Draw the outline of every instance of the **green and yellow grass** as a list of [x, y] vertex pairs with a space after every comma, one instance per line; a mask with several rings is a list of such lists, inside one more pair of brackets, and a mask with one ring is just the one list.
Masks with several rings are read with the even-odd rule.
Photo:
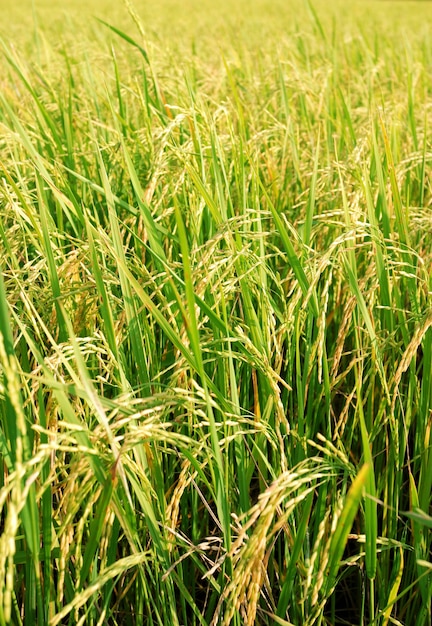
[[431, 619], [432, 357], [431, 246], [432, 4], [426, 2], [308, 3], [300, 1], [158, 2], [132, 5], [103, 1], [68, 4], [2, 2], [0, 95], [0, 624], [180, 625], [327, 624], [428, 626]]

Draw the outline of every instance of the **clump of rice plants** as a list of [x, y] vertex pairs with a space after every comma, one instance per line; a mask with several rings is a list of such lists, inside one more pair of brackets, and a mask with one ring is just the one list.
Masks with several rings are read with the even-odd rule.
[[[228, 3], [186, 2], [180, 10], [167, 0], [142, 7], [126, 2], [111, 13], [109, 0], [99, 0], [92, 13], [80, 4], [65, 18], [35, 1], [25, 17], [21, 7], [10, 8], [11, 33], [2, 31], [0, 119], [0, 624], [236, 625], [395, 624], [427, 626], [431, 621], [432, 357], [431, 88], [430, 4], [398, 3], [398, 14], [391, 15], [385, 2], [329, 8], [320, 2]], [[16, 15], [29, 26], [22, 31]]]

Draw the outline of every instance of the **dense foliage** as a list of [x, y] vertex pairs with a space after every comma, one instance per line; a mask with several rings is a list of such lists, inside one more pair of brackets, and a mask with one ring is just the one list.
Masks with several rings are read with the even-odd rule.
[[100, 1], [95, 20], [84, 2], [67, 19], [41, 2], [24, 18], [23, 6], [10, 9], [10, 32], [3, 32], [0, 76], [0, 624], [238, 625], [393, 624], [426, 626], [431, 623], [432, 355], [431, 31], [429, 3], [381, 2], [327, 8], [324, 2], [242, 2], [217, 8], [210, 2], [123, 4], [111, 12]]

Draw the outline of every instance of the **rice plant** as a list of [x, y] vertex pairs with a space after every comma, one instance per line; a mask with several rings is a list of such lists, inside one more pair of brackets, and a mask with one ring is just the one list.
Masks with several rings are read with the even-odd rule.
[[148, 3], [77, 3], [68, 13], [61, 1], [55, 10], [36, 1], [5, 8], [11, 29], [1, 28], [0, 148], [0, 624], [179, 625], [430, 625], [432, 609], [431, 502], [432, 478], [432, 328], [431, 50], [430, 3], [386, 2], [327, 6], [322, 2], [222, 2]]

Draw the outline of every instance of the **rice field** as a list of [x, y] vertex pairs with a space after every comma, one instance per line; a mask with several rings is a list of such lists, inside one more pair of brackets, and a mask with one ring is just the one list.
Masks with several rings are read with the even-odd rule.
[[408, 1], [238, 0], [193, 0], [64, 2], [0, 0], [0, 381], [0, 625], [297, 626], [431, 626], [432, 606], [432, 2]]

